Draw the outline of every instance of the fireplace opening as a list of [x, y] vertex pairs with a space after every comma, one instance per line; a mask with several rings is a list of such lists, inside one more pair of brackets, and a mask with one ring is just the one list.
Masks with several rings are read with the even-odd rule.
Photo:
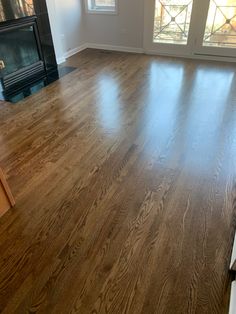
[[40, 57], [39, 53], [34, 32], [34, 28], [31, 24], [26, 26], [22, 26], [18, 28], [12, 29], [7, 30], [9, 31], [4, 32], [0, 32], [0, 43], [1, 41], [0, 50], [0, 55], [5, 66], [4, 71], [5, 76], [13, 73], [23, 68], [34, 64], [40, 61]]
[[47, 77], [45, 66], [37, 25], [37, 16], [32, 16], [10, 21], [6, 21], [0, 24], [0, 52], [1, 68], [0, 72], [1, 84], [1, 91], [5, 99], [10, 98], [10, 95], [15, 94], [26, 86], [33, 85], [31, 84]]

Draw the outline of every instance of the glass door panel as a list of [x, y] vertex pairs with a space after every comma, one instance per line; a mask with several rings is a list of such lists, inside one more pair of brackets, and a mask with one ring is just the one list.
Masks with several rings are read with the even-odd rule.
[[192, 26], [191, 20], [192, 20], [193, 5], [196, 0], [145, 0], [144, 21], [144, 46], [145, 50], [151, 53], [155, 53], [169, 55], [174, 55], [189, 56], [191, 53], [192, 42], [191, 38]]
[[145, 14], [144, 47], [147, 52], [167, 55], [187, 57], [191, 56], [196, 57], [204, 56], [208, 58], [216, 56], [217, 58], [222, 57], [227, 60], [236, 61], [236, 0], [145, 0]]
[[192, 8], [192, 1], [186, 0], [155, 0], [155, 15], [154, 20], [153, 43], [167, 43], [176, 44], [187, 45], [188, 39], [191, 16]]
[[236, 0], [211, 0], [210, 3], [203, 42], [203, 46], [218, 47], [223, 47], [221, 48], [230, 47], [236, 47]]

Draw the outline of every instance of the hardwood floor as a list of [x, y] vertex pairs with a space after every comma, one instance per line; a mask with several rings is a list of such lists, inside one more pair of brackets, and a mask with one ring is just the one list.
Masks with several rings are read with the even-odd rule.
[[130, 54], [101, 52], [94, 50], [87, 50], [69, 59], [67, 63], [78, 69], [34, 95], [17, 104], [0, 104], [0, 164], [5, 170], [17, 204], [15, 208], [0, 219], [0, 313], [115, 313], [144, 314], [227, 313], [231, 276], [228, 270], [236, 221], [236, 69], [235, 65]]

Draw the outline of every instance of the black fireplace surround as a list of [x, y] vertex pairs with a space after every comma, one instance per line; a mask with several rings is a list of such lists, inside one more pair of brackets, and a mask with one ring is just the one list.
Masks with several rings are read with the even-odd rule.
[[0, 69], [0, 78], [1, 82], [0, 91], [2, 98], [9, 100], [14, 99], [14, 96], [20, 93], [27, 93], [35, 84], [44, 82], [46, 84], [58, 78], [58, 72], [51, 32], [46, 4], [45, 0], [0, 0], [0, 65], [3, 69]]

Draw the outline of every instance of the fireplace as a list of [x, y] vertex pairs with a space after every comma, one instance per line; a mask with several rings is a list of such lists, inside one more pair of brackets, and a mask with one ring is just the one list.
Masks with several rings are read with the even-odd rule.
[[6, 100], [19, 99], [14, 95], [22, 94], [23, 96], [30, 94], [31, 89], [36, 90], [35, 85], [43, 86], [58, 78], [58, 72], [51, 32], [48, 16], [47, 8], [45, 0], [0, 0], [0, 90], [0, 97]]
[[36, 22], [37, 16], [27, 17], [8, 22], [2, 23], [0, 29], [0, 54], [2, 62], [1, 79], [2, 83], [2, 87], [5, 93], [8, 94], [12, 91], [16, 92], [23, 87], [46, 76], [45, 68], [39, 36]]

